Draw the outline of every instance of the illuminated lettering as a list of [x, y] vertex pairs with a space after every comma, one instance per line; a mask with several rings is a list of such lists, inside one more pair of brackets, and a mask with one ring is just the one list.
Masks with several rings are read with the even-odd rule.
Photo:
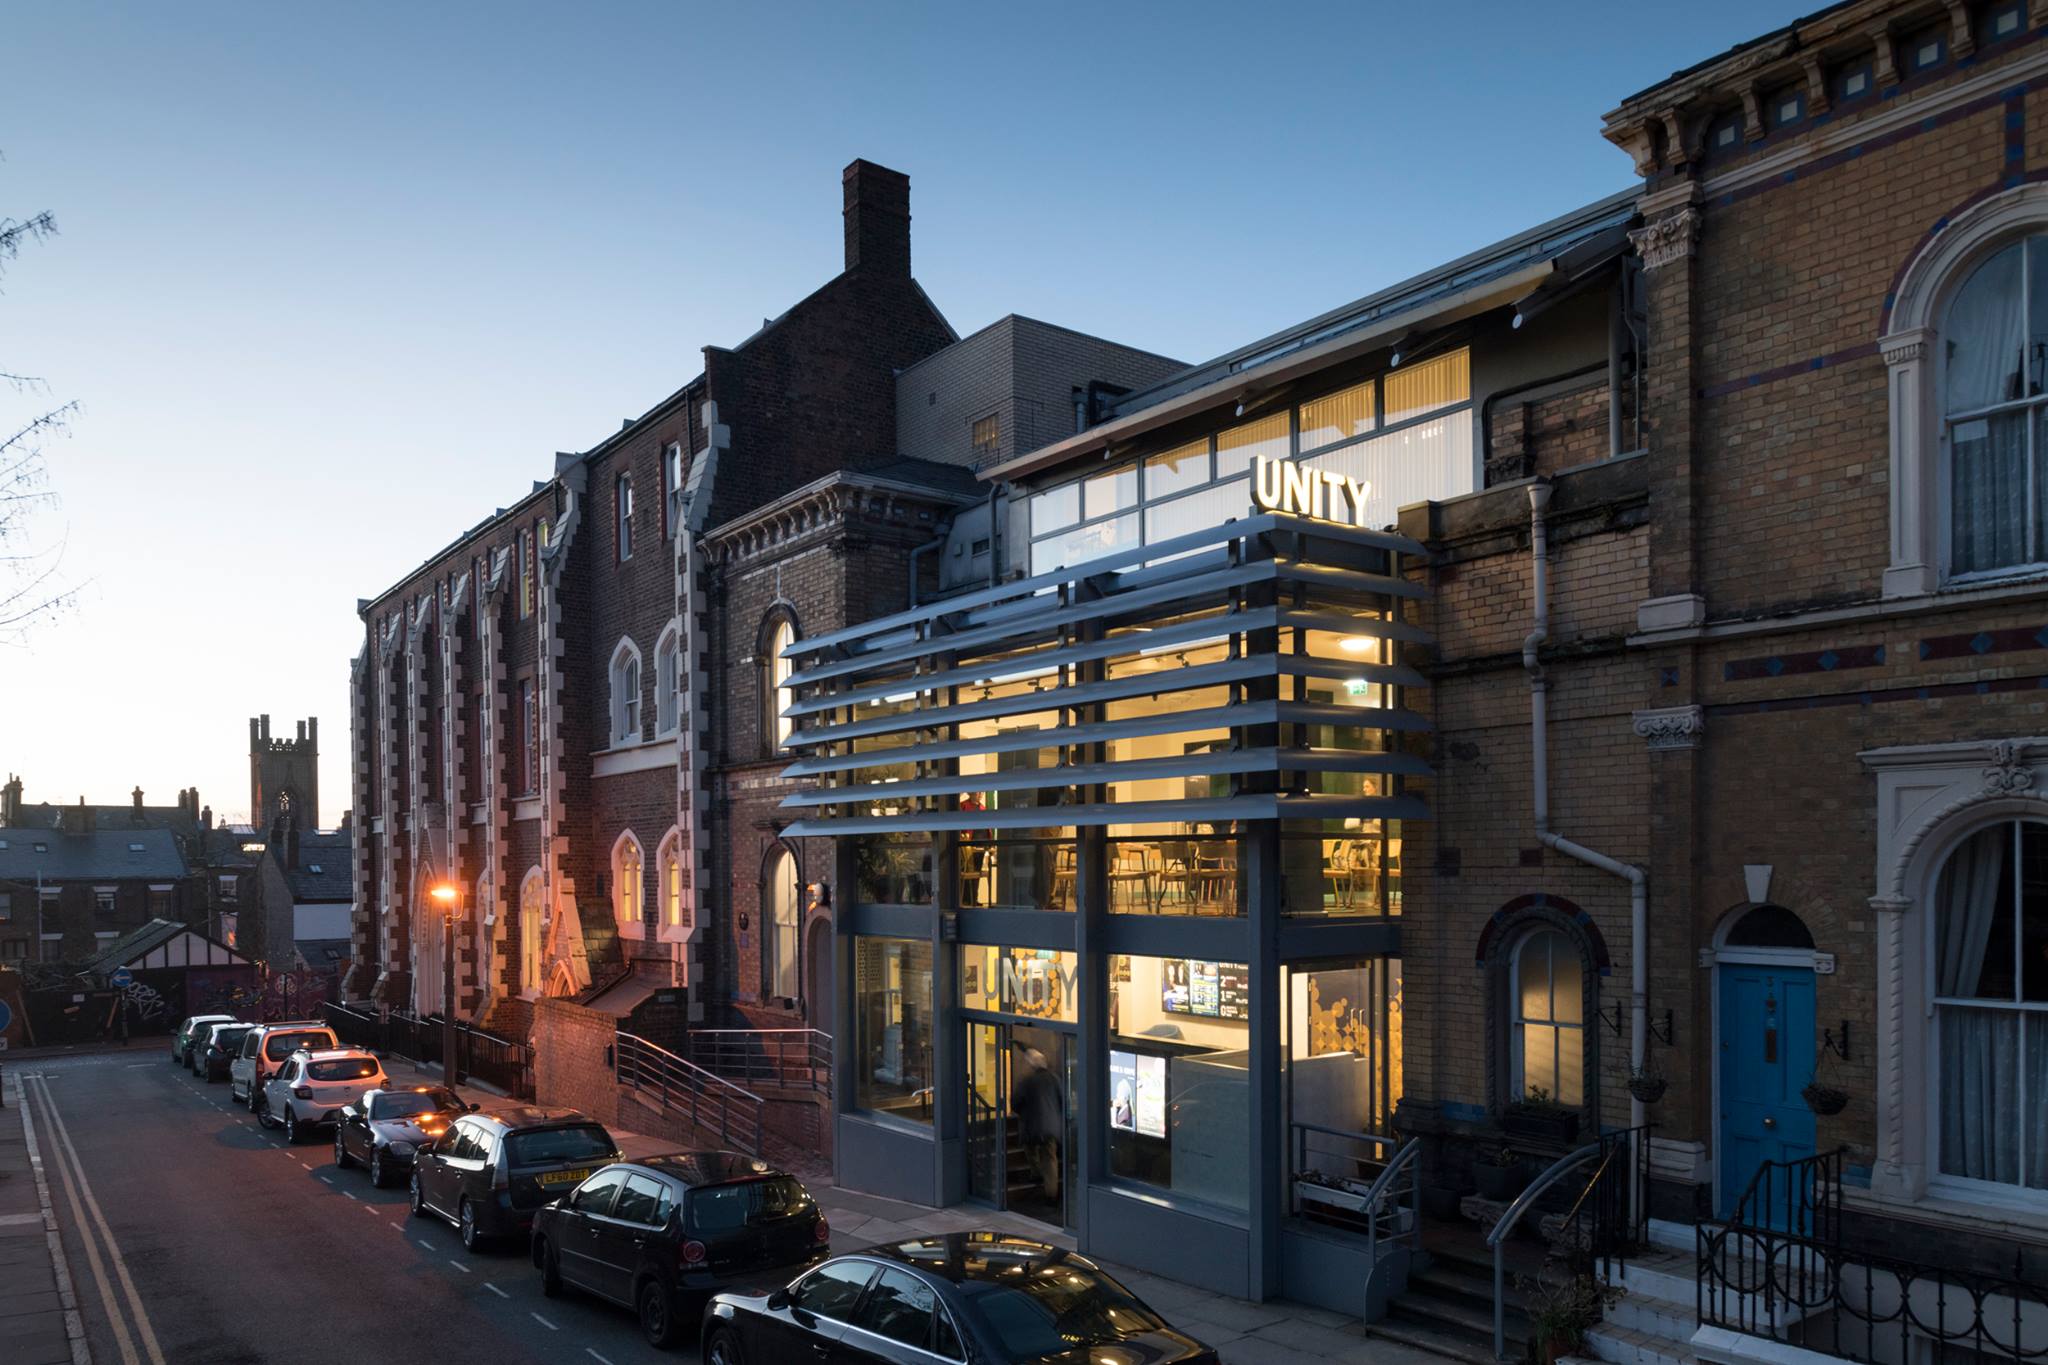
[[1254, 497], [1260, 510], [1366, 527], [1371, 481], [1358, 480], [1340, 472], [1308, 468], [1296, 462], [1258, 456], [1254, 460]]

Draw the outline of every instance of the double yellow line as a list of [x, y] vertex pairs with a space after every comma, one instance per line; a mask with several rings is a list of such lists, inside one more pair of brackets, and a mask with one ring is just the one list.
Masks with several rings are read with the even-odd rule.
[[[78, 1233], [124, 1365], [165, 1365], [165, 1358], [118, 1243], [93, 1192], [65, 1122], [42, 1075], [23, 1076], [19, 1095], [29, 1143], [35, 1143], [34, 1106], [41, 1107], [65, 1193], [78, 1218]], [[120, 1308], [124, 1300], [133, 1331]], [[120, 1299], [116, 1297], [113, 1281], [119, 1281]]]

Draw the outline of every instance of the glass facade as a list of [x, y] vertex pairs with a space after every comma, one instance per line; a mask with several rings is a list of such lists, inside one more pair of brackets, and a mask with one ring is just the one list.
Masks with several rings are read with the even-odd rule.
[[933, 1118], [933, 991], [932, 948], [926, 941], [861, 936], [854, 944], [856, 1107], [928, 1126]]
[[1107, 1074], [1109, 1081], [1108, 1164], [1111, 1175], [1235, 1211], [1248, 1207], [1250, 1174], [1244, 1157], [1250, 1110], [1248, 1029], [1251, 1009], [1250, 978], [1244, 963], [1120, 955], [1111, 960]]

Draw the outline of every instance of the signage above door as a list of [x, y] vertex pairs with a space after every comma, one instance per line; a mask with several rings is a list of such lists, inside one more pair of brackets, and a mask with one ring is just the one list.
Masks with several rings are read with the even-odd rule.
[[1367, 501], [1371, 491], [1371, 482], [1356, 480], [1339, 472], [1312, 468], [1295, 461], [1256, 456], [1253, 463], [1255, 503], [1260, 510], [1295, 515], [1350, 526], [1367, 527]]

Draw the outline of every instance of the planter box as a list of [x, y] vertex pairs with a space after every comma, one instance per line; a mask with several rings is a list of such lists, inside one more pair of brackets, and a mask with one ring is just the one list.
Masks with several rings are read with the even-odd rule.
[[1523, 1164], [1507, 1167], [1478, 1163], [1473, 1166], [1473, 1175], [1478, 1194], [1485, 1199], [1501, 1202], [1511, 1201], [1525, 1189], [1531, 1177]]
[[1426, 1186], [1422, 1190], [1421, 1201], [1424, 1214], [1430, 1219], [1440, 1221], [1451, 1221], [1460, 1218], [1460, 1202], [1466, 1192], [1452, 1187]]
[[1577, 1137], [1580, 1118], [1575, 1111], [1548, 1108], [1510, 1107], [1502, 1116], [1502, 1129], [1511, 1137], [1563, 1147], [1570, 1145]]

